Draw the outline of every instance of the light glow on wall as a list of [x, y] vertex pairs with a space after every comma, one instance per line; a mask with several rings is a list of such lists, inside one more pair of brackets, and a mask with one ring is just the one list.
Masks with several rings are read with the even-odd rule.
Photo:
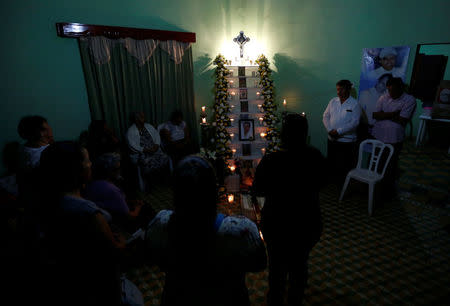
[[255, 60], [262, 54], [266, 54], [267, 47], [264, 41], [260, 41], [250, 35], [249, 36], [251, 40], [244, 45], [244, 51], [243, 58], [240, 58], [239, 49], [239, 45], [233, 41], [233, 37], [227, 38], [222, 40], [219, 52], [224, 56], [226, 60], [231, 60], [231, 65], [256, 65]]

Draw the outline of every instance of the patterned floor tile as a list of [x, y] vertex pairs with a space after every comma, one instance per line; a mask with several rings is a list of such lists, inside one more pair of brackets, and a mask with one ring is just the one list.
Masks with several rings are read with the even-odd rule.
[[[342, 203], [337, 202], [340, 191], [335, 185], [329, 185], [321, 192], [320, 197], [324, 226], [324, 231], [320, 241], [310, 253], [308, 287], [305, 293], [304, 305], [445, 305], [450, 299], [450, 237], [449, 233], [450, 215], [449, 191], [450, 181], [450, 159], [446, 151], [425, 147], [416, 149], [412, 143], [406, 143], [400, 158], [400, 167], [399, 196], [392, 201], [385, 203], [374, 202], [374, 214], [369, 218], [367, 208], [367, 186], [357, 184], [349, 189]], [[144, 267], [128, 271], [127, 276], [138, 285], [144, 295], [146, 305], [159, 305], [164, 281], [164, 274], [156, 267]], [[246, 280], [252, 305], [266, 305], [265, 297], [268, 289], [267, 279], [268, 270], [258, 273], [248, 273]], [[173, 195], [169, 189], [155, 189], [147, 197], [158, 209], [171, 208]], [[223, 199], [218, 206], [219, 211], [226, 214], [243, 214], [238, 204], [228, 205]]]

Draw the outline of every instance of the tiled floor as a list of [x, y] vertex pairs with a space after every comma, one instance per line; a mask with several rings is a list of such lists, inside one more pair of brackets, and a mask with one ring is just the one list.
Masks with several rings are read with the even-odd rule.
[[[404, 148], [400, 161], [401, 174], [399, 195], [396, 199], [384, 204], [375, 203], [373, 216], [369, 217], [367, 210], [367, 193], [364, 185], [353, 185], [341, 203], [336, 202], [340, 191], [334, 185], [330, 185], [321, 192], [321, 204], [324, 223], [324, 231], [320, 241], [311, 252], [309, 264], [310, 270], [309, 284], [304, 303], [310, 305], [450, 305], [450, 236], [449, 232], [450, 216], [449, 188], [450, 184], [450, 158], [446, 150], [431, 148], [416, 148], [409, 142]], [[130, 270], [128, 275], [141, 289], [145, 297], [146, 305], [158, 305], [165, 276], [154, 266]], [[267, 270], [260, 273], [249, 273], [247, 279], [252, 305], [266, 305], [265, 296], [267, 289]], [[158, 209], [169, 207], [171, 196], [170, 190], [153, 190], [152, 201]], [[235, 207], [230, 212], [237, 212]]]

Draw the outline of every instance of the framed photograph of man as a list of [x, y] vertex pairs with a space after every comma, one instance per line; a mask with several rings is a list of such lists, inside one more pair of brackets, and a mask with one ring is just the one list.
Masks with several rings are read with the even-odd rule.
[[254, 120], [252, 119], [240, 119], [239, 122], [239, 140], [242, 141], [252, 141], [255, 139], [254, 124]]
[[249, 112], [249, 107], [248, 102], [247, 100], [243, 100], [241, 101], [240, 102], [240, 106], [241, 110], [240, 108], [241, 113], [245, 113]]
[[240, 89], [239, 95], [240, 93], [240, 99], [242, 100], [246, 100], [248, 97], [247, 93], [247, 89], [246, 88], [244, 89]]

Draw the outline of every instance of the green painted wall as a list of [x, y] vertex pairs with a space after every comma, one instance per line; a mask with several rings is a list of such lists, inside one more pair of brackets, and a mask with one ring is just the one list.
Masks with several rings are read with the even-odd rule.
[[411, 45], [409, 77], [417, 43], [449, 41], [450, 33], [450, 19], [447, 12], [448, 0], [409, 0], [382, 0], [374, 1], [352, 0], [345, 1], [327, 0], [188, 0], [143, 1], [139, 0], [80, 0], [76, 1], [32, 0], [3, 1], [0, 5], [0, 14], [3, 25], [0, 31], [3, 43], [0, 49], [2, 61], [0, 77], [0, 147], [10, 141], [19, 140], [16, 130], [19, 119], [25, 114], [40, 114], [47, 117], [54, 130], [56, 139], [74, 139], [89, 124], [90, 118], [80, 58], [76, 40], [56, 37], [55, 22], [75, 22], [196, 32], [197, 42], [193, 48], [195, 75], [196, 107], [212, 104], [212, 82], [211, 73], [208, 69], [210, 62], [219, 52], [223, 41], [230, 41], [242, 30], [255, 41], [261, 42], [264, 46], [261, 50], [270, 59], [275, 72], [274, 77], [279, 99], [287, 97], [290, 110], [306, 112], [310, 120], [312, 144], [325, 151], [326, 137], [321, 121], [322, 113], [328, 102], [335, 94], [335, 83], [338, 79], [347, 78], [358, 84], [362, 48], [395, 45]]

